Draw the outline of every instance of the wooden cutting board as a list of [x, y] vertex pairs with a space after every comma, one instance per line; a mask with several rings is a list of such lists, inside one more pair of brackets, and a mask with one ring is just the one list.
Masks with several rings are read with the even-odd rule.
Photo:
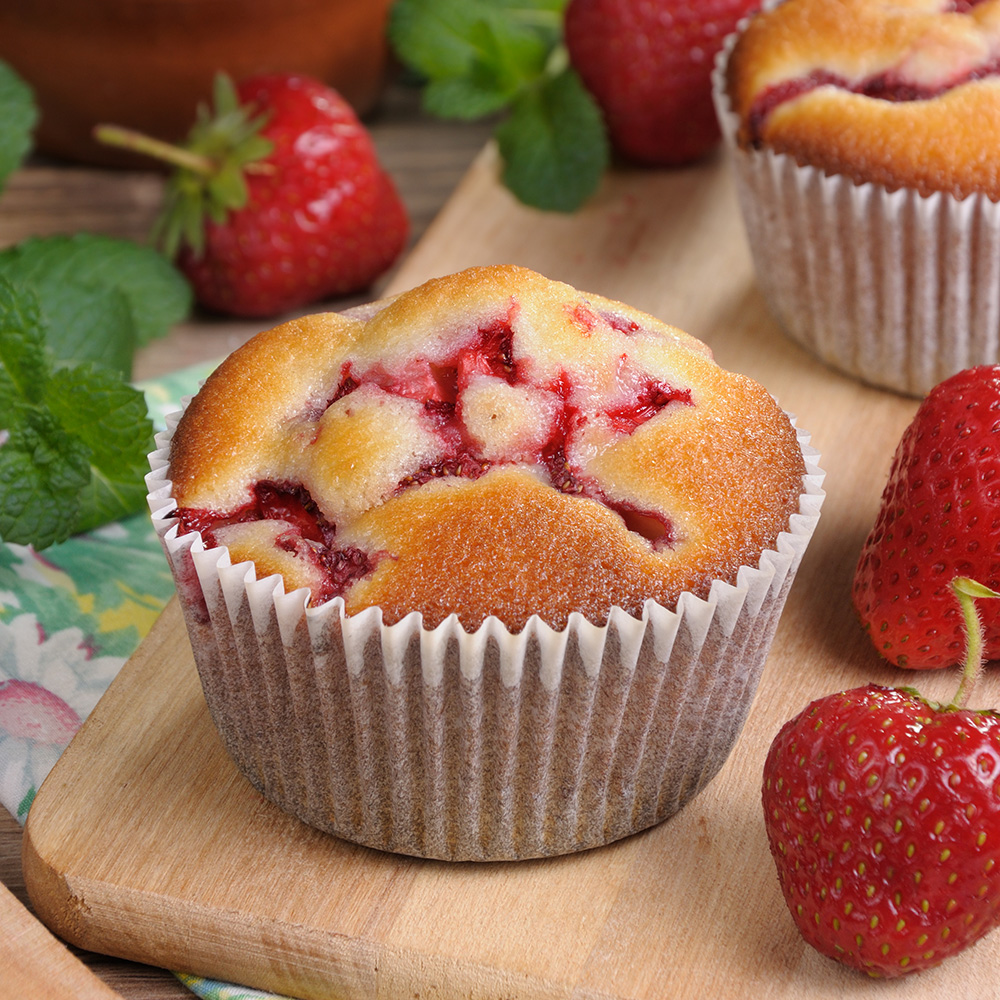
[[[761, 380], [812, 435], [827, 474], [823, 517], [791, 594], [746, 728], [723, 772], [690, 806], [659, 827], [602, 849], [564, 858], [511, 864], [450, 864], [379, 854], [312, 831], [262, 799], [234, 770], [209, 720], [178, 609], [171, 604], [44, 783], [28, 817], [24, 862], [29, 893], [39, 914], [59, 935], [83, 948], [307, 998], [601, 1000], [832, 998], [885, 996], [886, 988], [824, 959], [803, 944], [786, 913], [766, 844], [759, 800], [761, 765], [776, 729], [814, 697], [871, 680], [887, 683], [915, 680], [880, 663], [853, 617], [848, 590], [859, 548], [873, 520], [893, 449], [917, 403], [848, 380], [811, 359], [780, 333], [757, 291], [731, 182], [722, 159], [686, 171], [615, 172], [590, 206], [571, 216], [540, 214], [517, 204], [497, 183], [495, 152], [487, 148], [393, 282], [396, 290], [475, 263], [517, 262], [587, 290], [630, 302], [705, 339], [721, 363]], [[995, 998], [1000, 933], [938, 969], [889, 986], [894, 1000], [951, 993], [969, 1000]], [[951, 695], [954, 674], [916, 677], [929, 697]], [[984, 704], [1000, 704], [1000, 678], [987, 676], [977, 694]]]

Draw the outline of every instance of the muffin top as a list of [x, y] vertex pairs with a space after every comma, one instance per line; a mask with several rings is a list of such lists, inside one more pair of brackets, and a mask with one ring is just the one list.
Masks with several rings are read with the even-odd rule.
[[738, 142], [745, 148], [766, 147], [831, 174], [845, 175], [858, 183], [874, 182], [892, 190], [905, 187], [926, 195], [939, 190], [961, 198], [980, 191], [993, 200], [1000, 198], [1000, 31], [1000, 0], [789, 0], [753, 18], [737, 41], [725, 70], [730, 105], [739, 118]]
[[638, 616], [648, 597], [672, 607], [683, 590], [705, 596], [714, 578], [733, 581], [740, 565], [755, 565], [798, 509], [804, 464], [793, 426], [770, 395], [758, 383], [720, 368], [702, 342], [637, 310], [513, 266], [470, 268], [353, 312], [308, 315], [259, 334], [223, 362], [188, 405], [172, 437], [168, 469], [182, 531], [199, 530], [207, 545], [227, 545], [233, 561], [253, 560], [258, 576], [280, 573], [288, 590], [308, 586], [312, 605], [342, 596], [348, 615], [378, 605], [387, 623], [419, 611], [430, 628], [453, 612], [471, 630], [492, 614], [517, 631], [533, 613], [560, 629], [574, 610], [602, 625], [614, 605]]

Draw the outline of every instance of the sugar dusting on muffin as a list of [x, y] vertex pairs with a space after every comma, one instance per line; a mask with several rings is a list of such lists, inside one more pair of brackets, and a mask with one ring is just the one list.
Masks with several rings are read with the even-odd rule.
[[453, 613], [471, 630], [492, 614], [516, 631], [533, 613], [559, 629], [574, 610], [600, 625], [615, 605], [637, 615], [649, 597], [670, 607], [684, 589], [704, 596], [713, 578], [729, 579], [773, 543], [798, 507], [804, 467], [795, 431], [772, 397], [760, 385], [718, 367], [704, 343], [645, 314], [516, 267], [488, 267], [436, 279], [361, 314], [305, 316], [259, 335], [225, 361], [191, 402], [173, 437], [169, 471], [181, 523], [240, 560], [252, 559], [260, 576], [280, 572], [288, 590], [309, 586], [313, 605], [341, 595], [349, 614], [378, 605], [388, 623], [417, 610], [431, 627]]

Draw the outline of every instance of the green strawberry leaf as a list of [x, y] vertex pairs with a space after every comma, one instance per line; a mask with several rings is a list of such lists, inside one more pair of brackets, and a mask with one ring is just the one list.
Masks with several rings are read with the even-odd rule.
[[[133, 242], [96, 234], [80, 233], [75, 235], [33, 238], [0, 252], [0, 276], [16, 284], [29, 284], [36, 289], [44, 313], [49, 317], [71, 315], [78, 306], [75, 300], [81, 286], [116, 288], [125, 296], [131, 317], [135, 345], [140, 346], [167, 333], [170, 327], [188, 316], [192, 302], [191, 288], [169, 261], [156, 251]], [[62, 347], [60, 330], [54, 326], [50, 329], [50, 347], [58, 358], [71, 359], [79, 334], [67, 331], [67, 347]]]
[[213, 94], [214, 116], [212, 110], [203, 104], [199, 105], [198, 114], [200, 123], [207, 123], [217, 116], [231, 116], [235, 119], [243, 119], [236, 85], [229, 74], [222, 72], [217, 72], [213, 80]]
[[503, 183], [525, 204], [547, 210], [573, 212], [597, 189], [609, 161], [609, 146], [599, 109], [572, 69], [567, 70], [546, 80], [544, 84], [520, 95], [509, 117], [498, 126], [495, 134], [504, 164]]
[[204, 102], [198, 105], [196, 120], [182, 145], [169, 145], [127, 129], [103, 128], [98, 131], [98, 138], [174, 165], [165, 187], [163, 204], [152, 230], [153, 243], [171, 261], [185, 244], [198, 257], [204, 251], [206, 219], [222, 225], [231, 213], [244, 207], [250, 195], [244, 172], [252, 165], [266, 159], [274, 150], [274, 142], [260, 133], [271, 114], [270, 109], [261, 110], [251, 103], [241, 104], [238, 90], [229, 74], [218, 72], [215, 78], [212, 106]]
[[20, 167], [32, 146], [32, 134], [38, 119], [38, 112], [32, 89], [7, 63], [0, 61], [0, 191], [4, 187], [9, 176]]
[[152, 440], [152, 429], [143, 395], [110, 370], [89, 365], [54, 367], [46, 345], [43, 314], [34, 291], [27, 285], [16, 286], [0, 276], [0, 537], [6, 542], [30, 544], [40, 549], [141, 509], [146, 495], [143, 477]]
[[211, 217], [217, 222], [223, 221], [229, 211], [236, 211], [245, 206], [249, 197], [249, 190], [241, 162], [231, 160], [224, 163], [219, 171], [207, 180], [207, 194]]

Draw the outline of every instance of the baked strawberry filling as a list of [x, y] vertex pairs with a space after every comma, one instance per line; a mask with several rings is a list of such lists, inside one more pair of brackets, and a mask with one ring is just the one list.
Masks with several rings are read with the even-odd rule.
[[345, 592], [352, 583], [366, 576], [374, 570], [381, 556], [373, 556], [355, 547], [340, 547], [335, 540], [336, 530], [324, 517], [306, 490], [297, 485], [260, 482], [252, 487], [252, 501], [226, 513], [188, 508], [177, 511], [183, 531], [198, 530], [209, 547], [219, 544], [217, 532], [232, 525], [260, 521], [279, 522], [287, 526], [274, 538], [275, 547], [315, 564], [325, 582], [315, 599], [319, 603]]
[[[888, 102], [907, 102], [929, 100], [938, 97], [959, 86], [1000, 74], [1000, 61], [993, 61], [968, 69], [932, 86], [906, 78], [898, 69], [891, 69], [856, 82], [824, 70], [817, 70], [803, 77], [787, 80], [767, 88], [756, 97], [747, 116], [747, 131], [749, 142], [755, 145], [760, 144], [767, 121], [776, 108], [821, 87], [833, 87], [850, 93]], [[971, 9], [974, 4], [964, 4], [963, 10]]]
[[[643, 370], [628, 354], [622, 354], [598, 374], [570, 365], [541, 369], [535, 359], [518, 357], [512, 325], [505, 321], [484, 325], [448, 356], [410, 358], [397, 363], [348, 361], [341, 365], [338, 382], [323, 404], [309, 406], [299, 419], [306, 448], [328, 448], [325, 468], [341, 460], [341, 448], [323, 442], [335, 439], [356, 421], [389, 419], [381, 415], [393, 413], [392, 422], [379, 424], [372, 461], [378, 493], [348, 507], [356, 514], [437, 478], [455, 477], [474, 481], [496, 466], [527, 466], [559, 493], [596, 501], [620, 516], [628, 530], [645, 537], [656, 550], [673, 546], [677, 536], [667, 516], [627, 499], [610, 496], [585, 469], [584, 456], [635, 432], [669, 406], [694, 406], [690, 389], [675, 387]], [[333, 508], [316, 480], [287, 482], [268, 479], [251, 485], [251, 500], [233, 511], [180, 508], [176, 513], [184, 531], [199, 530], [208, 545], [222, 544], [230, 526], [262, 521], [275, 522], [273, 546], [313, 565], [324, 582], [314, 601], [341, 595], [356, 581], [372, 572], [386, 553], [371, 555], [341, 541]], [[615, 316], [579, 316], [580, 324], [601, 322], [620, 333], [639, 334], [639, 326]], [[360, 476], [353, 464], [344, 477]]]
[[297, 536], [321, 545], [329, 545], [335, 533], [335, 528], [327, 523], [307, 492], [299, 486], [259, 481], [252, 488], [252, 501], [227, 513], [185, 508], [177, 513], [187, 529], [200, 531], [208, 544], [216, 544], [214, 532], [229, 525], [259, 520], [275, 520], [287, 522]]

